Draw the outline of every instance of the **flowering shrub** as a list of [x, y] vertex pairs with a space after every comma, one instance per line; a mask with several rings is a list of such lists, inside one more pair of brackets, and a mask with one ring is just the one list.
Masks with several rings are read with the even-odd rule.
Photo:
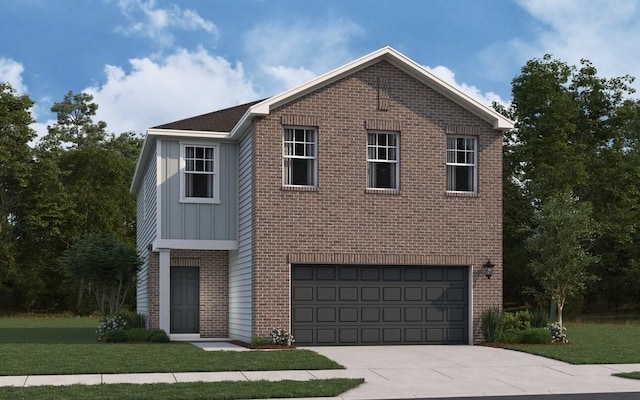
[[269, 335], [269, 339], [270, 343], [280, 345], [291, 345], [295, 340], [293, 336], [287, 331], [281, 328], [274, 328]]
[[551, 334], [553, 343], [568, 343], [568, 340], [566, 336], [566, 328], [558, 322], [547, 324], [547, 328]]
[[127, 324], [125, 320], [120, 316], [106, 316], [99, 325], [97, 331], [96, 331], [99, 341], [110, 342], [123, 342], [127, 340], [126, 330], [127, 328]]

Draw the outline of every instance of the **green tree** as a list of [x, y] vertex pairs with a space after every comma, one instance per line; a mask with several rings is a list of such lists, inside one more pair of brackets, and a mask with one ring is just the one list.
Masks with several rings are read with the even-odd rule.
[[113, 236], [93, 236], [75, 241], [71, 248], [64, 253], [63, 260], [65, 272], [70, 279], [78, 285], [86, 286], [94, 296], [100, 310], [104, 314], [117, 312], [122, 308], [126, 301], [131, 288], [134, 284], [137, 270], [140, 264], [135, 245], [121, 240]]
[[37, 134], [29, 127], [33, 120], [29, 110], [34, 102], [25, 95], [18, 95], [10, 85], [5, 83], [0, 83], [0, 302], [7, 307], [15, 307], [20, 296], [22, 287], [21, 271], [17, 260], [16, 221], [19, 213], [18, 208], [21, 203], [24, 191], [27, 185], [31, 171], [32, 152], [29, 143]]
[[515, 130], [505, 135], [504, 177], [505, 181], [504, 204], [505, 282], [526, 282], [527, 276], [521, 267], [523, 258], [534, 256], [523, 245], [536, 223], [533, 210], [553, 197], [569, 191], [573, 193], [578, 204], [590, 204], [593, 210], [592, 223], [599, 228], [599, 236], [590, 249], [601, 261], [589, 266], [590, 271], [601, 279], [589, 286], [586, 296], [587, 302], [602, 304], [604, 299], [609, 307], [631, 302], [638, 304], [640, 285], [634, 284], [640, 276], [638, 254], [639, 195], [640, 176], [638, 152], [638, 139], [640, 122], [638, 102], [630, 100], [632, 78], [628, 76], [606, 79], [599, 77], [596, 69], [588, 60], [582, 60], [579, 67], [569, 65], [546, 54], [543, 58], [528, 61], [513, 82], [513, 100], [511, 108], [506, 111], [516, 122]]
[[594, 275], [590, 274], [588, 267], [598, 259], [591, 255], [588, 249], [595, 237], [595, 231], [593, 222], [591, 218], [591, 209], [589, 203], [579, 202], [570, 191], [564, 191], [550, 197], [541, 203], [534, 215], [535, 228], [532, 236], [528, 238], [526, 243], [528, 248], [532, 253], [538, 255], [530, 263], [532, 274], [541, 287], [545, 295], [549, 297], [557, 306], [557, 320], [562, 326], [563, 320], [563, 311], [566, 303], [569, 298], [585, 290], [587, 283], [595, 279]]

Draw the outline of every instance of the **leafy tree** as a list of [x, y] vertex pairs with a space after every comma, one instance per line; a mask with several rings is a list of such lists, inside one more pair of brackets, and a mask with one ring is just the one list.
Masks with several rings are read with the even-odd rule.
[[63, 260], [66, 275], [76, 284], [86, 286], [93, 294], [100, 309], [103, 314], [118, 312], [125, 303], [130, 290], [134, 283], [137, 270], [140, 264], [135, 245], [120, 240], [112, 236], [93, 236], [75, 241], [71, 248], [64, 253]]
[[592, 224], [600, 229], [598, 237], [590, 250], [601, 261], [587, 266], [590, 272], [601, 278], [587, 289], [586, 299], [592, 303], [606, 302], [610, 308], [630, 302], [638, 304], [640, 285], [634, 283], [640, 276], [640, 261], [638, 249], [640, 213], [640, 174], [638, 152], [640, 117], [638, 102], [628, 98], [633, 91], [630, 86], [633, 79], [629, 76], [607, 79], [598, 76], [596, 68], [587, 60], [582, 60], [579, 67], [569, 65], [546, 54], [543, 58], [528, 61], [513, 82], [513, 100], [511, 108], [502, 111], [516, 121], [516, 128], [505, 135], [504, 192], [504, 238], [505, 282], [527, 282], [527, 273], [521, 267], [523, 259], [534, 256], [530, 247], [522, 246], [538, 225], [543, 205], [551, 199], [568, 192], [573, 194], [578, 213], [584, 211], [582, 205], [593, 210], [591, 214]]
[[20, 269], [17, 258], [17, 248], [15, 226], [18, 215], [18, 209], [31, 172], [31, 149], [28, 143], [35, 137], [35, 133], [29, 126], [33, 121], [29, 110], [34, 102], [25, 95], [18, 95], [10, 85], [5, 83], [0, 83], [0, 303], [7, 305], [15, 305], [16, 299], [21, 292], [20, 281]]
[[544, 292], [557, 306], [557, 320], [562, 326], [564, 305], [571, 296], [584, 291], [588, 282], [596, 278], [588, 272], [588, 266], [598, 259], [590, 254], [588, 248], [592, 243], [596, 233], [591, 218], [591, 209], [588, 203], [580, 202], [569, 190], [550, 197], [541, 203], [534, 216], [535, 229], [532, 236], [527, 239], [527, 247], [533, 253], [539, 255], [529, 263], [532, 273]]

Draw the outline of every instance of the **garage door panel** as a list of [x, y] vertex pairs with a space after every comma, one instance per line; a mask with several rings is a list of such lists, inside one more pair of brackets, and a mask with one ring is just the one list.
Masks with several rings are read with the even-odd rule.
[[313, 301], [313, 287], [309, 286], [307, 287], [294, 287], [293, 290], [293, 300], [296, 301]]
[[379, 301], [381, 300], [380, 295], [380, 287], [363, 287], [361, 291], [361, 300], [364, 301]]
[[318, 287], [317, 289], [316, 300], [319, 301], [335, 301], [336, 299], [336, 288], [334, 287]]
[[[299, 345], [313, 344], [320, 345], [342, 344], [348, 345], [403, 344], [419, 344], [468, 343], [468, 305], [467, 268], [454, 267], [404, 266], [301, 266], [302, 273], [297, 272], [300, 266], [293, 265], [292, 270], [292, 331]], [[455, 273], [449, 274], [448, 268], [456, 269]], [[462, 271], [464, 280], [458, 281]], [[294, 279], [301, 276], [306, 279]]]

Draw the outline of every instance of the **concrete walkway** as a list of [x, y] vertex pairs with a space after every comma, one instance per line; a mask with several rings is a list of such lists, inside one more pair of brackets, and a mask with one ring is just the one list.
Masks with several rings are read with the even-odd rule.
[[[30, 386], [83, 384], [90, 385], [120, 383], [160, 383], [277, 380], [302, 380], [336, 378], [365, 378], [365, 383], [356, 388], [342, 394], [338, 399], [374, 399], [423, 398], [588, 393], [638, 392], [640, 397], [640, 380], [632, 380], [610, 376], [616, 372], [640, 371], [640, 364], [590, 365], [574, 365], [514, 351], [478, 346], [408, 346], [342, 347], [317, 347], [309, 348], [345, 366], [345, 370], [273, 371], [119, 374], [62, 375], [42, 376], [0, 376], [0, 386]], [[247, 351], [246, 349], [223, 343], [198, 343], [197, 345], [208, 351], [229, 350]]]

